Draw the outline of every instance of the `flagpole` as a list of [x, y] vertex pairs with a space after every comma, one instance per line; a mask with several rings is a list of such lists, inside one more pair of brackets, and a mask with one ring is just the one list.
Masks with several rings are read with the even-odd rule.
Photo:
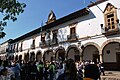
[[43, 21], [42, 19], [41, 25], [40, 32], [42, 32], [43, 22]]
[[85, 7], [86, 5], [86, 0], [83, 0], [83, 3]]

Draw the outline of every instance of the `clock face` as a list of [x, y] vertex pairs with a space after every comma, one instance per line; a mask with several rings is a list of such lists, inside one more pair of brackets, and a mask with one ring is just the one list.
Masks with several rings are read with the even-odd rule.
[[51, 20], [53, 16], [53, 14], [50, 14], [49, 19]]

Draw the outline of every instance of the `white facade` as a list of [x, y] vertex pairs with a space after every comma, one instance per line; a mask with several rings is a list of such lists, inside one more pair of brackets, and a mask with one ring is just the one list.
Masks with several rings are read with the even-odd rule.
[[2, 60], [6, 60], [7, 59], [8, 51], [9, 42], [12, 40], [10, 39], [4, 42], [5, 43], [0, 44], [0, 59]]
[[[112, 68], [108, 65], [116, 66], [112, 69], [118, 69], [120, 61], [119, 59], [120, 57], [120, 22], [119, 24], [120, 16], [120, 1], [118, 0], [99, 0], [92, 6], [88, 6], [86, 10], [84, 10], [89, 12], [89, 14], [83, 12], [85, 11], [81, 11], [81, 13], [79, 14], [84, 15], [70, 20], [66, 20], [65, 22], [61, 22], [61, 24], [57, 24], [57, 22], [61, 20], [65, 20], [66, 17], [50, 23], [45, 25], [46, 29], [45, 31], [45, 29], [41, 32], [34, 34], [31, 36], [23, 38], [14, 42], [14, 39], [13, 42], [11, 45], [18, 43], [19, 44], [18, 49], [22, 46], [22, 51], [20, 51], [14, 52], [14, 56], [18, 56], [22, 55], [22, 59], [33, 60], [45, 60], [50, 61], [52, 57], [56, 59], [54, 60], [60, 60], [60, 58], [65, 59], [71, 58], [75, 60], [79, 60], [81, 61], [85, 60], [89, 61], [91, 60], [95, 61], [97, 60], [105, 63], [105, 68], [106, 66], [108, 70]], [[106, 24], [105, 19], [105, 15], [109, 8], [109, 6], [111, 6], [110, 9], [115, 9], [117, 15], [114, 15], [116, 20], [113, 20], [116, 22], [113, 24], [117, 24], [117, 29], [119, 30], [114, 30], [115, 27], [116, 29], [116, 25], [112, 27], [112, 31], [105, 31]], [[47, 33], [47, 26], [48, 24], [48, 26], [50, 33], [50, 38], [45, 37], [45, 40], [49, 40], [48, 41], [53, 39], [54, 31], [55, 29], [57, 32], [58, 45], [56, 42], [53, 46], [53, 42], [48, 43], [46, 46], [42, 46], [41, 43], [41, 34], [43, 33]], [[71, 32], [72, 28], [76, 29], [75, 30], [75, 35], [71, 34], [72, 33], [74, 33], [74, 29], [73, 32]], [[49, 25], [53, 25], [51, 24], [55, 24], [55, 26], [53, 26], [49, 28]], [[33, 41], [35, 46], [31, 48]], [[29, 35], [31, 33], [29, 33], [25, 35]], [[109, 15], [106, 17], [109, 18]], [[71, 16], [69, 15], [68, 15], [69, 17]], [[38, 30], [33, 31], [34, 32]], [[117, 21], [118, 19], [118, 23]], [[27, 58], [26, 56], [27, 54]]]

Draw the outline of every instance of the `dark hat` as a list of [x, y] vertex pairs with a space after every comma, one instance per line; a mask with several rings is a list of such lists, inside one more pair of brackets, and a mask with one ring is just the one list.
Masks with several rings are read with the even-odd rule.
[[85, 78], [91, 78], [97, 80], [99, 78], [100, 74], [98, 66], [95, 64], [89, 64], [85, 66], [85, 70], [84, 74]]

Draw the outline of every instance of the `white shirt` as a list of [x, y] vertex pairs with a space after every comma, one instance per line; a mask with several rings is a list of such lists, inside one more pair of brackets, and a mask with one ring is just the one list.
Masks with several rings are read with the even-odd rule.
[[9, 80], [11, 79], [7, 76], [5, 76], [1, 75], [0, 78], [0, 80]]

